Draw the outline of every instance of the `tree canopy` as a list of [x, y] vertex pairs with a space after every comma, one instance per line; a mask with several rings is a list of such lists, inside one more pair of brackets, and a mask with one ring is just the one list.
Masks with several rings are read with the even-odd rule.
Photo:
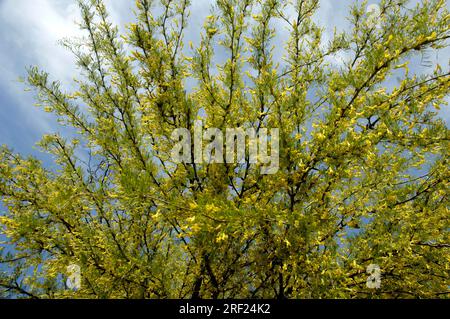
[[[424, 0], [414, 6], [408, 0], [382, 0], [377, 11], [367, 11], [367, 3], [358, 1], [348, 9], [349, 28], [327, 37], [325, 28], [315, 17], [320, 4], [319, 0], [215, 0], [210, 16], [205, 19], [199, 43], [183, 43], [186, 30], [195, 13], [189, 14], [190, 0], [136, 0], [134, 21], [122, 33], [112, 22], [102, 0], [79, 0], [83, 37], [60, 42], [74, 54], [79, 72], [70, 91], [37, 67], [30, 67], [26, 81], [36, 92], [41, 107], [57, 116], [60, 124], [74, 129], [75, 138], [55, 134], [44, 136], [38, 146], [54, 157], [55, 167], [45, 167], [38, 158], [21, 156], [6, 146], [0, 147], [0, 193], [4, 206], [0, 226], [6, 238], [0, 247], [0, 295], [5, 297], [60, 298], [339, 298], [449, 297], [449, 148], [449, 129], [436, 112], [449, 97], [450, 74], [447, 65], [436, 64], [418, 73], [408, 68], [422, 55], [448, 48], [450, 33], [450, 15], [444, 0]], [[199, 119], [205, 127], [230, 128], [279, 129], [279, 170], [274, 174], [261, 174], [261, 164], [251, 162], [247, 153], [244, 163], [175, 163], [171, 156], [173, 131], [179, 127], [191, 131]], [[377, 264], [382, 275], [379, 289], [369, 288], [367, 266]], [[80, 273], [80, 287], [67, 287], [68, 270], [76, 265]], [[274, 46], [281, 38], [283, 48]], [[274, 53], [282, 48], [283, 58]]]

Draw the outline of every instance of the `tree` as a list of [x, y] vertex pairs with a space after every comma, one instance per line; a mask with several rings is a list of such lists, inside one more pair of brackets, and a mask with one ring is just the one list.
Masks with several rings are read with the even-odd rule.
[[[102, 0], [79, 0], [84, 38], [61, 41], [74, 54], [80, 72], [69, 94], [36, 67], [28, 69], [27, 83], [37, 90], [39, 101], [46, 110], [57, 115], [61, 123], [77, 130], [76, 138], [65, 138], [57, 134], [44, 136], [39, 147], [54, 156], [56, 168], [45, 167], [34, 157], [24, 158], [5, 146], [0, 150], [0, 193], [6, 209], [0, 220], [6, 239], [2, 246], [0, 290], [4, 296], [63, 298], [224, 298], [243, 297], [266, 298], [360, 297], [449, 297], [449, 130], [433, 109], [443, 106], [449, 93], [450, 73], [438, 65], [419, 74], [408, 70], [408, 63], [422, 54], [447, 48], [450, 35], [450, 15], [443, 0], [428, 0], [411, 7], [407, 0], [382, 0], [378, 11], [366, 12], [367, 3], [356, 2], [349, 11], [350, 30], [338, 32], [325, 44], [323, 28], [314, 20], [319, 0], [216, 0], [213, 14], [206, 19], [199, 44], [188, 49], [182, 41], [189, 18], [189, 0], [136, 0], [136, 22], [129, 25], [124, 35], [111, 23]], [[274, 174], [261, 174], [259, 163], [251, 163], [247, 152], [244, 163], [174, 163], [170, 153], [175, 142], [170, 136], [177, 127], [192, 131], [195, 120], [202, 120], [205, 127], [228, 128], [279, 128], [279, 170]], [[274, 58], [273, 44], [282, 28], [289, 30], [283, 62]], [[381, 285], [377, 290], [367, 284], [369, 264], [381, 271]], [[72, 289], [69, 270], [79, 266], [81, 285]], [[342, 64], [331, 63], [339, 57], [345, 57]], [[216, 65], [218, 55], [227, 59]], [[196, 84], [188, 90], [188, 82]]]

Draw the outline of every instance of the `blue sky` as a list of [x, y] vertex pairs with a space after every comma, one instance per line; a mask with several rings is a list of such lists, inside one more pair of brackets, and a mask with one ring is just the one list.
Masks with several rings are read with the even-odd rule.
[[[0, 0], [0, 36], [2, 40], [0, 44], [0, 144], [6, 144], [22, 154], [37, 154], [33, 147], [43, 134], [61, 131], [61, 127], [57, 124], [55, 117], [34, 106], [36, 101], [32, 92], [24, 92], [25, 86], [17, 80], [26, 75], [25, 69], [30, 66], [36, 65], [51, 74], [51, 78], [62, 82], [65, 88], [71, 88], [71, 79], [75, 71], [72, 55], [56, 43], [62, 38], [76, 36], [80, 34], [78, 29], [74, 22], [78, 17], [78, 9], [75, 0]], [[125, 23], [124, 18], [119, 12], [129, 12], [124, 8], [132, 2], [112, 0], [109, 6], [114, 19], [120, 23]], [[44, 155], [40, 154], [40, 158]]]
[[[35, 65], [50, 73], [51, 79], [61, 81], [65, 89], [71, 89], [72, 78], [76, 71], [71, 54], [56, 43], [63, 38], [81, 35], [75, 23], [79, 16], [76, 0], [0, 0], [0, 56], [0, 144], [6, 144], [22, 154], [38, 154], [34, 147], [44, 133], [61, 132], [61, 127], [57, 124], [55, 117], [34, 106], [36, 101], [32, 92], [24, 92], [25, 86], [17, 80], [26, 75], [26, 68]], [[113, 22], [123, 27], [127, 23], [133, 21], [132, 7], [135, 1], [125, 0], [107, 0], [105, 2], [110, 12]], [[203, 19], [209, 12], [209, 1], [199, 0], [194, 0], [191, 9], [194, 28], [200, 29]], [[196, 40], [200, 36], [198, 31], [189, 33], [187, 40]], [[46, 156], [39, 154], [39, 158]]]
[[[0, 59], [0, 144], [6, 144], [22, 154], [33, 154], [46, 161], [50, 159], [43, 154], [38, 154], [34, 146], [40, 139], [43, 134], [54, 132], [67, 133], [57, 123], [53, 116], [34, 106], [35, 100], [32, 92], [24, 92], [25, 86], [17, 80], [26, 74], [25, 68], [33, 64], [50, 73], [52, 79], [60, 80], [66, 89], [71, 89], [71, 78], [76, 72], [71, 54], [57, 44], [58, 40], [67, 37], [78, 36], [80, 32], [74, 22], [78, 17], [78, 9], [75, 0], [0, 0]], [[327, 29], [329, 35], [332, 31], [332, 27], [337, 26], [340, 30], [346, 26], [345, 18], [349, 5], [354, 1], [346, 0], [327, 0], [321, 2], [321, 7], [316, 17]], [[209, 14], [211, 0], [192, 0], [191, 13], [191, 24], [187, 32], [185, 42], [192, 41], [197, 44], [199, 37], [199, 32], [205, 16]], [[113, 21], [121, 26], [133, 20], [133, 15], [130, 9], [134, 5], [134, 1], [126, 0], [105, 0]], [[445, 67], [448, 63], [450, 55], [448, 48], [438, 56], [439, 63]], [[444, 107], [440, 114], [450, 123], [450, 112], [448, 107]], [[411, 66], [420, 70], [419, 65]]]
[[[81, 35], [75, 23], [78, 17], [78, 8], [75, 0], [0, 0], [0, 145], [5, 144], [23, 155], [36, 155], [48, 167], [53, 165], [50, 157], [38, 151], [34, 146], [44, 134], [59, 132], [66, 136], [72, 133], [57, 124], [55, 117], [34, 106], [36, 102], [33, 93], [24, 91], [25, 86], [17, 80], [26, 75], [26, 68], [35, 65], [50, 73], [51, 79], [61, 81], [64, 89], [70, 90], [72, 86], [72, 77], [77, 74], [71, 54], [56, 43], [63, 38]], [[352, 0], [322, 0], [316, 18], [326, 29], [329, 38], [335, 26], [342, 31], [348, 23], [345, 18]], [[198, 43], [200, 30], [205, 18], [208, 14], [212, 0], [192, 0], [190, 25], [185, 36], [185, 43], [189, 42]], [[105, 0], [113, 22], [123, 27], [126, 23], [133, 21], [131, 8], [134, 4], [134, 0]], [[450, 49], [446, 48], [437, 57], [433, 56], [434, 62], [439, 62], [444, 68], [448, 66], [450, 57]], [[448, 106], [441, 109], [440, 114], [450, 127], [450, 110]], [[411, 65], [411, 71], [421, 72], [420, 60], [415, 59]], [[276, 41], [278, 53], [286, 34], [281, 32]], [[376, 3], [376, 0], [369, 0], [368, 3]], [[0, 232], [0, 241], [5, 239]], [[338, 59], [332, 62], [340, 64]], [[0, 202], [0, 214], [3, 207]]]

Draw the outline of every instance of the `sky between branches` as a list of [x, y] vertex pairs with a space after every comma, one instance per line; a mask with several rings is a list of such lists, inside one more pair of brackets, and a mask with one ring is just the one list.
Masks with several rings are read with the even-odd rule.
[[[36, 65], [50, 73], [52, 80], [60, 80], [66, 89], [71, 89], [71, 78], [77, 74], [74, 61], [70, 53], [57, 43], [63, 38], [81, 35], [75, 22], [79, 16], [79, 11], [75, 0], [0, 0], [0, 138], [0, 144], [6, 144], [19, 153], [37, 155], [38, 151], [33, 148], [43, 134], [59, 132], [63, 135], [71, 135], [70, 129], [59, 126], [54, 116], [45, 112], [41, 109], [33, 106], [35, 102], [33, 93], [25, 93], [23, 84], [17, 80], [26, 74], [26, 67]], [[334, 27], [343, 31], [348, 25], [346, 18], [353, 0], [323, 0], [315, 18], [326, 30], [327, 37], [331, 37]], [[209, 15], [212, 0], [192, 0], [190, 22], [185, 34], [185, 47], [190, 40], [195, 44], [199, 42], [201, 30], [205, 17]], [[112, 20], [123, 31], [126, 24], [133, 21], [133, 11], [134, 1], [126, 0], [105, 0]], [[440, 51], [438, 56], [431, 55], [431, 60], [445, 66], [450, 60], [450, 47]], [[450, 107], [442, 107], [440, 114], [450, 127]], [[283, 39], [287, 39], [288, 34], [283, 34], [282, 27], [275, 40], [278, 48], [282, 48]], [[410, 64], [411, 71], [420, 73], [424, 67], [420, 63], [420, 58], [416, 62]], [[39, 152], [39, 158], [50, 165], [50, 158]], [[281, 50], [275, 52], [275, 57], [281, 59]], [[331, 63], [341, 63], [338, 58]], [[379, 2], [372, 0], [369, 4]]]

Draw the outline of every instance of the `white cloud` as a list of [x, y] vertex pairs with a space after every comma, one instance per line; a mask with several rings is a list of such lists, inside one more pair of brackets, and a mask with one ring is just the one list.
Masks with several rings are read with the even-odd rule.
[[61, 1], [41, 0], [27, 1], [5, 0], [0, 3], [0, 36], [3, 40], [0, 44], [0, 78], [2, 90], [6, 90], [10, 99], [1, 101], [1, 112], [7, 116], [1, 116], [0, 125], [5, 129], [10, 121], [14, 121], [16, 125], [21, 122], [20, 131], [15, 131], [13, 136], [32, 147], [42, 134], [54, 131], [55, 121], [53, 117], [34, 107], [33, 94], [23, 92], [24, 85], [18, 82], [18, 78], [26, 74], [25, 68], [31, 65], [36, 65], [51, 73], [53, 79], [59, 79], [65, 83], [69, 82], [74, 71], [73, 60], [68, 52], [56, 44], [61, 37], [77, 35], [77, 28], [73, 22], [78, 12], [74, 1]]
[[[21, 139], [32, 136], [28, 143], [32, 145], [37, 141], [42, 134], [55, 131], [56, 125], [54, 117], [50, 116], [41, 110], [32, 106], [35, 102], [32, 94], [23, 92], [24, 85], [18, 82], [18, 78], [26, 75], [26, 68], [32, 65], [36, 65], [43, 70], [49, 72], [51, 79], [61, 81], [66, 88], [71, 86], [73, 76], [76, 72], [75, 62], [71, 53], [58, 44], [58, 40], [78, 36], [82, 34], [75, 22], [79, 20], [79, 9], [75, 0], [1, 0], [0, 5], [0, 37], [2, 41], [0, 45], [0, 87], [7, 92], [11, 99], [1, 101], [0, 107], [2, 115], [0, 119], [0, 125], [4, 128], [8, 126], [8, 121], [16, 121], [22, 123], [23, 132], [15, 132], [15, 136]], [[130, 1], [106, 1], [114, 23], [126, 23], [124, 12], [129, 13]], [[11, 120], [11, 115], [18, 117]], [[4, 142], [5, 136], [0, 142]]]
[[3, 45], [7, 45], [9, 49], [6, 53], [2, 55], [2, 64], [8, 68], [12, 68], [13, 73], [23, 74], [22, 69], [30, 64], [36, 64], [48, 71], [55, 77], [63, 81], [68, 81], [73, 73], [74, 69], [73, 64], [73, 60], [69, 52], [57, 45], [57, 41], [65, 37], [70, 37], [79, 34], [78, 29], [74, 22], [78, 15], [77, 7], [74, 1], [37, 0], [29, 1], [6, 0], [1, 3], [0, 10], [0, 18], [2, 21], [2, 37], [4, 41]]

